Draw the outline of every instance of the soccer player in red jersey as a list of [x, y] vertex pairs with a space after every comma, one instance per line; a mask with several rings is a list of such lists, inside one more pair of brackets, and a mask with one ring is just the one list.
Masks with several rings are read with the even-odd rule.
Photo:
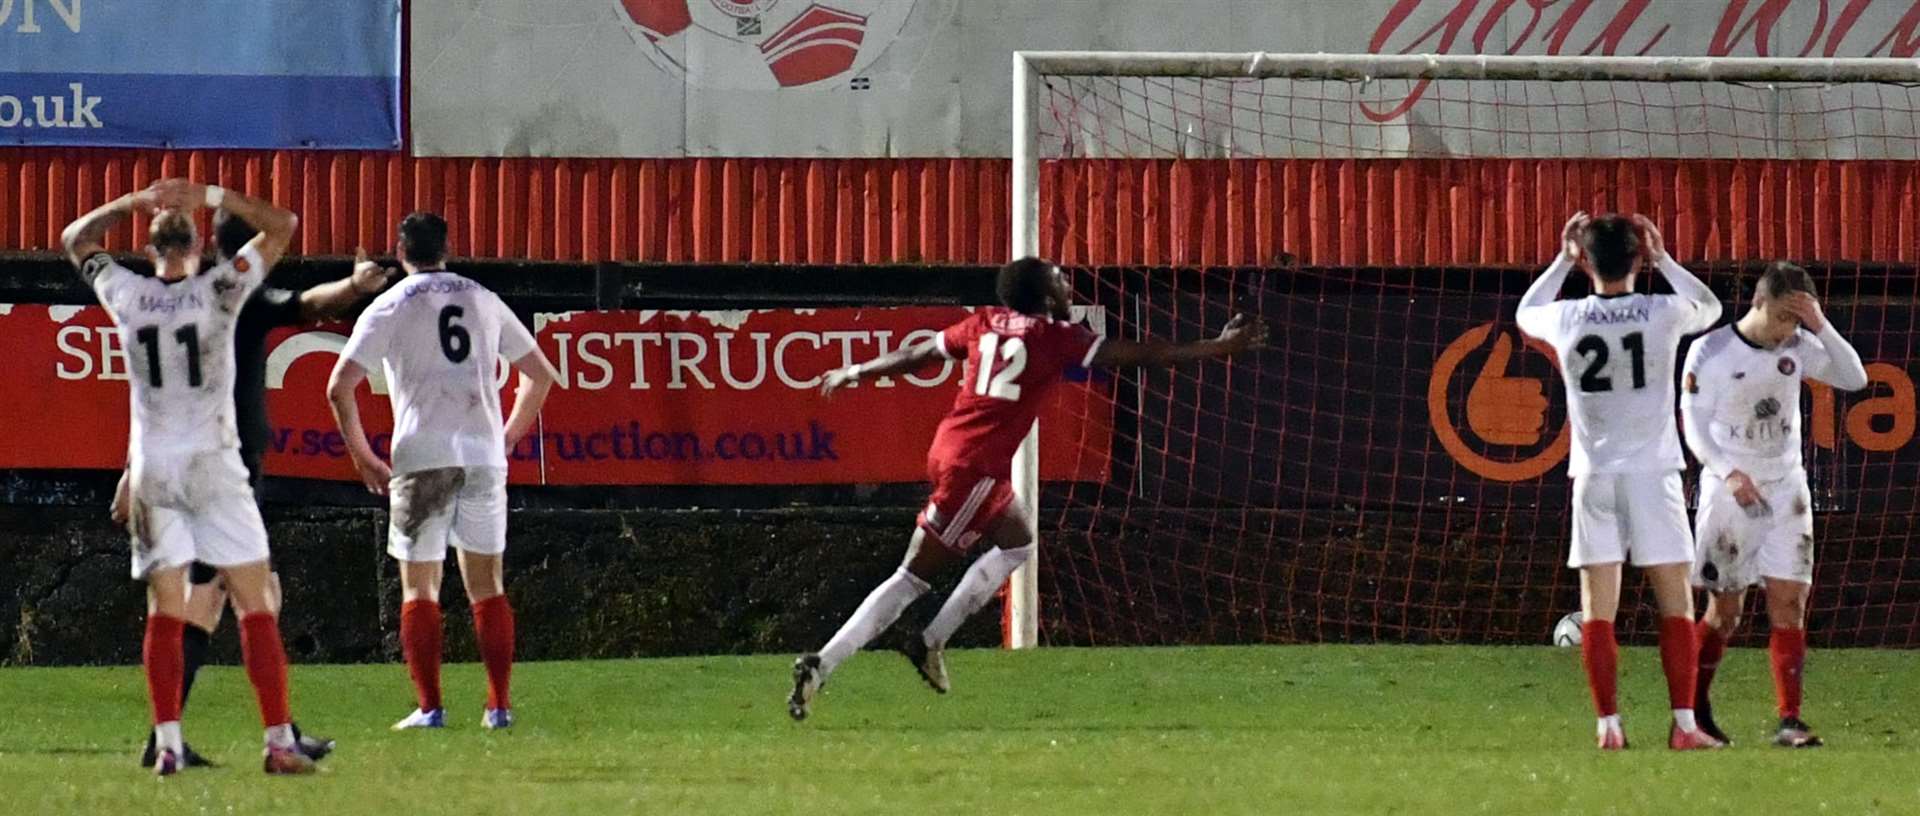
[[827, 395], [864, 379], [907, 374], [942, 360], [965, 360], [965, 373], [952, 408], [938, 429], [927, 459], [933, 494], [918, 520], [902, 566], [871, 593], [820, 652], [804, 654], [795, 661], [789, 714], [804, 720], [819, 689], [840, 664], [894, 623], [905, 608], [929, 589], [929, 578], [984, 540], [990, 548], [974, 562], [922, 635], [910, 639], [904, 651], [930, 686], [943, 694], [950, 688], [942, 651], [947, 640], [1034, 551], [1028, 520], [1033, 511], [1016, 499], [1009, 484], [1012, 458], [1029, 433], [1049, 393], [1071, 367], [1159, 366], [1231, 355], [1261, 345], [1268, 331], [1263, 322], [1236, 315], [1216, 339], [1184, 343], [1131, 341], [1105, 338], [1068, 321], [1072, 295], [1065, 276], [1054, 263], [1027, 257], [1005, 265], [998, 274], [997, 293], [1004, 307], [983, 308], [927, 343], [895, 350], [874, 360], [829, 372], [821, 390]]

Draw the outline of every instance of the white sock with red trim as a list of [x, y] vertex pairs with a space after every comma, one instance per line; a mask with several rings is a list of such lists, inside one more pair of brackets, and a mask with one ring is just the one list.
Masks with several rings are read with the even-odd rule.
[[820, 652], [823, 675], [831, 674], [838, 665], [891, 626], [913, 601], [928, 591], [929, 585], [902, 567], [875, 588]]
[[1015, 570], [1029, 559], [1033, 551], [1033, 545], [1008, 550], [995, 547], [982, 555], [972, 564], [960, 582], [923, 633], [923, 640], [930, 649], [943, 648], [948, 640], [961, 625], [987, 603]]

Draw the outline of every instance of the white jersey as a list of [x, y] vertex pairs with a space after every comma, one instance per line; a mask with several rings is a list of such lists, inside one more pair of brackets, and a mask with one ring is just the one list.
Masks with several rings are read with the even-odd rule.
[[1731, 324], [1703, 336], [1691, 347], [1684, 369], [1682, 411], [1688, 442], [1705, 467], [1723, 478], [1736, 469], [1763, 483], [1798, 473], [1803, 459], [1801, 392], [1803, 379], [1825, 380], [1848, 391], [1865, 386], [1866, 376], [1857, 356], [1828, 324], [1819, 337], [1803, 328], [1774, 348], [1761, 347], [1744, 336]]
[[129, 449], [132, 456], [151, 462], [179, 461], [199, 453], [239, 447], [233, 394], [235, 365], [233, 332], [241, 308], [264, 279], [265, 267], [256, 251], [248, 246], [237, 257], [175, 283], [137, 274], [116, 263], [109, 254], [100, 251], [83, 261], [81, 272], [117, 324], [120, 343], [128, 354], [132, 419]]
[[1572, 262], [1562, 258], [1530, 290], [1516, 316], [1523, 331], [1553, 346], [1565, 386], [1573, 440], [1569, 471], [1573, 478], [1602, 473], [1647, 473], [1682, 470], [1685, 463], [1675, 415], [1675, 366], [1682, 337], [1709, 329], [1721, 314], [1718, 299], [1697, 279], [1663, 255], [1661, 269], [1681, 294], [1667, 295], [1632, 293], [1551, 301]]
[[493, 292], [455, 273], [435, 271], [411, 275], [375, 299], [361, 315], [342, 355], [370, 370], [383, 365], [395, 418], [391, 468], [395, 474], [450, 467], [507, 467], [503, 423], [496, 376], [501, 360], [512, 362], [535, 350], [533, 337]]

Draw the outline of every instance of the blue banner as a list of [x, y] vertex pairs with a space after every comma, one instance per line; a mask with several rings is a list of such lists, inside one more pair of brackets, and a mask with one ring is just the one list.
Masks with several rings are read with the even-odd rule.
[[400, 2], [396, 0], [118, 0], [109, 4], [77, 0], [0, 0], [0, 144], [193, 148], [287, 148], [396, 149], [400, 147]]

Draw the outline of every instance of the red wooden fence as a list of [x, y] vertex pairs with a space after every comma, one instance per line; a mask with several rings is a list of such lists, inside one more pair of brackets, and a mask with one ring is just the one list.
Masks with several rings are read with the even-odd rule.
[[[392, 224], [415, 208], [440, 211], [453, 222], [456, 252], [467, 257], [715, 263], [991, 263], [1004, 259], [1008, 240], [1009, 162], [977, 159], [519, 159], [417, 158], [387, 153], [11, 149], [0, 153], [0, 250], [48, 251], [57, 248], [59, 229], [85, 208], [161, 177], [182, 175], [272, 197], [302, 214], [296, 254], [335, 255], [390, 246]], [[1424, 160], [1091, 160], [1051, 163], [1043, 170], [1043, 252], [1070, 263], [1423, 265], [1538, 264], [1551, 253], [1559, 224], [1574, 209], [1641, 211], [1661, 222], [1676, 256], [1692, 261], [1762, 258], [1907, 262], [1920, 261], [1920, 163], [1887, 161]], [[133, 248], [144, 222], [115, 231], [113, 247]]]

